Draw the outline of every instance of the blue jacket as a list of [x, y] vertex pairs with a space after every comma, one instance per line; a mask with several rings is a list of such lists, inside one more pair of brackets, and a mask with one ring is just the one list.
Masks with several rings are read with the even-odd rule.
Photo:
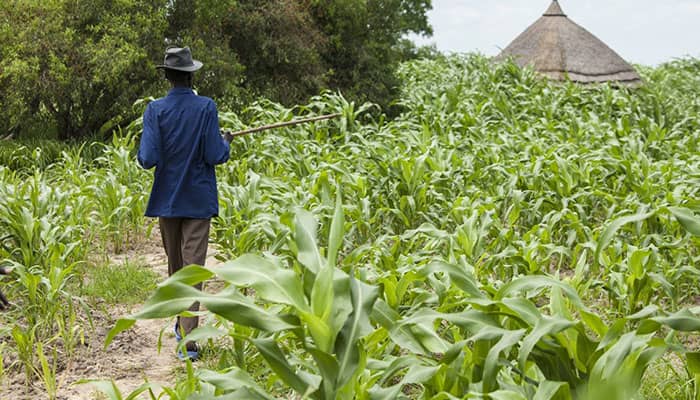
[[209, 218], [218, 215], [218, 204], [215, 165], [226, 162], [229, 158], [230, 146], [220, 135], [216, 105], [210, 98], [198, 96], [189, 88], [173, 88], [165, 97], [149, 103], [143, 117], [143, 130], [138, 153], [138, 162], [145, 169], [155, 168], [154, 182], [145, 215], [151, 217]]

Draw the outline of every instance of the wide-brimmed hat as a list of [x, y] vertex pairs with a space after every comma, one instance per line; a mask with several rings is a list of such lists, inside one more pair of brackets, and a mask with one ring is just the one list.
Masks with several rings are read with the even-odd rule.
[[193, 72], [198, 70], [203, 66], [202, 62], [193, 59], [190, 48], [188, 47], [181, 48], [177, 47], [171, 47], [166, 49], [163, 65], [159, 65], [155, 68], [162, 69], [168, 69], [187, 72]]

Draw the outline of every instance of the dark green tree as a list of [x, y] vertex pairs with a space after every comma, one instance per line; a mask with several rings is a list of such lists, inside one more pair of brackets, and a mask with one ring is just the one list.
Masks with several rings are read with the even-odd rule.
[[244, 86], [252, 92], [288, 104], [293, 104], [306, 101], [310, 95], [318, 93], [326, 84], [326, 69], [322, 61], [320, 52], [326, 44], [326, 38], [317, 28], [309, 12], [307, 2], [296, 0], [240, 0], [239, 5], [225, 22], [225, 29], [231, 34], [230, 47], [238, 56], [241, 62], [246, 68]]
[[86, 136], [99, 131], [101, 127], [126, 121], [134, 115], [129, 111], [134, 101], [146, 93], [152, 93], [160, 83], [157, 73], [152, 67], [152, 55], [162, 51], [164, 33], [167, 26], [164, 11], [168, 0], [151, 0], [147, 1], [127, 0], [116, 2], [108, 0], [80, 1], [58, 0], [7, 0], [0, 3], [0, 107], [7, 111], [1, 116], [3, 125], [19, 133], [25, 132], [39, 124], [47, 132], [51, 126], [60, 139]]
[[330, 87], [342, 90], [349, 96], [358, 99], [376, 102], [386, 107], [395, 96], [398, 85], [394, 72], [406, 53], [403, 44], [405, 36], [410, 33], [425, 35], [433, 34], [427, 18], [427, 13], [432, 7], [432, 0], [314, 0], [312, 4], [313, 14], [320, 28], [328, 38], [328, 45], [323, 52], [323, 59], [332, 72], [329, 81]]

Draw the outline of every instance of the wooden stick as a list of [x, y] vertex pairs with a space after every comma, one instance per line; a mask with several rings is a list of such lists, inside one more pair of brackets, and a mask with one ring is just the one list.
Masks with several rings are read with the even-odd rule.
[[335, 118], [342, 115], [341, 113], [334, 113], [336, 114], [325, 115], [309, 118], [278, 123], [269, 125], [262, 126], [245, 130], [235, 132], [231, 133], [233, 137], [245, 135], [262, 131], [296, 125], [299, 124], [320, 121]]

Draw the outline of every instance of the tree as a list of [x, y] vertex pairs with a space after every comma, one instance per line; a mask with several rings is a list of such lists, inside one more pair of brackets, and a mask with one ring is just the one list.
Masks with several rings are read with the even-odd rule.
[[317, 94], [326, 84], [325, 75], [326, 71], [321, 59], [320, 50], [326, 45], [326, 37], [317, 29], [304, 1], [294, 0], [241, 0], [225, 23], [225, 30], [231, 33], [230, 47], [238, 56], [241, 63], [246, 67], [244, 86], [251, 91], [287, 104], [293, 104], [306, 101], [310, 95]]
[[432, 0], [334, 0], [330, 1], [314, 0], [312, 4], [313, 14], [319, 26], [329, 39], [328, 44], [323, 53], [324, 60], [332, 71], [329, 82], [331, 87], [345, 91], [349, 97], [376, 102], [386, 107], [395, 96], [398, 83], [394, 73], [405, 52], [401, 42], [407, 33], [430, 35], [432, 31], [427, 18], [427, 13], [432, 7]]
[[44, 127], [53, 127], [61, 139], [84, 136], [95, 133], [108, 122], [118, 123], [133, 116], [130, 112], [131, 104], [145, 93], [153, 92], [160, 83], [156, 70], [146, 67], [152, 64], [151, 54], [162, 51], [166, 23], [164, 10], [168, 0], [152, 0], [148, 1], [124, 0], [117, 2], [106, 0], [83, 2], [64, 0], [10, 0], [0, 3], [0, 93], [0, 107], [7, 111], [0, 118], [16, 132], [25, 132], [39, 120]]

